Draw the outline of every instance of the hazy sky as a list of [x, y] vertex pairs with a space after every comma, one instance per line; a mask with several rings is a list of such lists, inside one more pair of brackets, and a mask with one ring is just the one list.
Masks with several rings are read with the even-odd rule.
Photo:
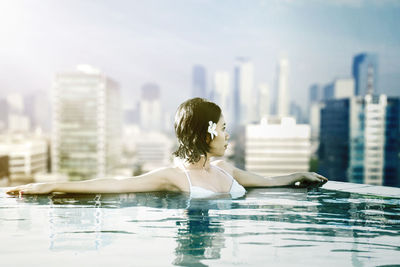
[[0, 96], [12, 92], [27, 92], [37, 90], [49, 89], [55, 73], [74, 69], [77, 64], [92, 64], [120, 83], [126, 105], [135, 103], [138, 99], [140, 88], [145, 82], [154, 82], [160, 85], [163, 99], [167, 108], [173, 112], [177, 105], [188, 97], [191, 89], [191, 72], [193, 64], [203, 64], [207, 69], [208, 83], [211, 84], [213, 71], [226, 70], [232, 75], [236, 56], [250, 57], [255, 65], [257, 83], [266, 81], [272, 88], [275, 79], [277, 60], [284, 54], [290, 61], [289, 85], [291, 97], [305, 107], [309, 86], [313, 83], [325, 84], [337, 77], [350, 77], [352, 58], [358, 52], [376, 52], [379, 57], [380, 90], [391, 95], [400, 95], [400, 1], [377, 0], [373, 1], [349, 0], [332, 1], [322, 0], [295, 0], [237, 1], [209, 0], [200, 1], [188, 0], [128, 1], [48, 0], [38, 1], [0, 0]]

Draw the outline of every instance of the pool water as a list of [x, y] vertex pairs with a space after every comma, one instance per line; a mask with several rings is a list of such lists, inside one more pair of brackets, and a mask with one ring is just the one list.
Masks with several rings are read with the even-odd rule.
[[244, 197], [233, 199], [227, 194], [210, 199], [190, 199], [187, 194], [169, 193], [96, 194], [80, 195], [72, 194], [16, 197], [5, 195], [5, 189], [0, 189], [0, 266], [192, 266], [380, 266], [400, 264], [400, 198], [370, 196], [323, 189], [261, 188], [249, 189]]

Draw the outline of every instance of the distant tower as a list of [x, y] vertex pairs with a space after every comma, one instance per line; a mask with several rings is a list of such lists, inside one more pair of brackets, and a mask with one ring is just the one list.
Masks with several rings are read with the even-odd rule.
[[253, 63], [248, 60], [244, 58], [238, 58], [237, 61], [234, 72], [234, 93], [235, 95], [234, 106], [235, 119], [239, 121], [241, 125], [247, 124], [257, 119], [256, 116], [257, 112], [255, 103], [256, 103], [255, 95], [254, 90], [254, 68]]
[[98, 70], [88, 65], [79, 65], [76, 71], [60, 73], [56, 75], [53, 87], [53, 113], [52, 146], [52, 172], [67, 174], [71, 180], [78, 180], [102, 177], [113, 174], [114, 168], [118, 165], [121, 151], [121, 128], [122, 120], [119, 85]]
[[352, 72], [355, 82], [355, 95], [363, 96], [367, 94], [378, 94], [378, 59], [376, 54], [363, 53], [355, 56], [353, 60]]
[[160, 96], [160, 89], [158, 85], [153, 83], [147, 83], [142, 86], [142, 92], [140, 104], [140, 122], [142, 129], [147, 130], [153, 130], [157, 131], [162, 129], [162, 112]]
[[206, 72], [205, 68], [201, 65], [194, 65], [193, 69], [192, 78], [192, 97], [198, 97], [205, 98], [206, 96]]
[[270, 99], [269, 88], [268, 84], [264, 83], [260, 84], [259, 83], [258, 90], [258, 104], [259, 114], [260, 119], [269, 115], [270, 115]]
[[232, 118], [231, 112], [232, 106], [232, 100], [231, 102], [232, 97], [230, 87], [230, 80], [229, 73], [225, 71], [217, 71], [214, 75], [214, 86], [213, 84], [214, 97], [213, 101], [214, 101], [219, 105], [221, 106], [225, 119], [229, 126]]
[[289, 115], [289, 109], [288, 88], [288, 78], [289, 64], [288, 59], [284, 58], [279, 61], [278, 70], [277, 96], [277, 115], [281, 117], [285, 117]]
[[311, 105], [313, 103], [318, 102], [320, 101], [322, 96], [321, 93], [322, 93], [321, 90], [320, 86], [317, 84], [312, 84], [309, 89], [309, 105]]

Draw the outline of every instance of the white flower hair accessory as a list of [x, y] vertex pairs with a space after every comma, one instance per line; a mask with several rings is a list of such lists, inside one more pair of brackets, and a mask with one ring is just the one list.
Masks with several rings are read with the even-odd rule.
[[215, 123], [211, 121], [209, 121], [208, 134], [209, 132], [211, 136], [211, 140], [213, 140], [214, 136], [218, 136], [218, 134], [216, 130], [216, 123]]

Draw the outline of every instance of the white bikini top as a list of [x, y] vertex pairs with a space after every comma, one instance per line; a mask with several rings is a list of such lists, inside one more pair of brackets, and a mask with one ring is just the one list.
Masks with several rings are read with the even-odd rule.
[[243, 196], [246, 192], [245, 188], [241, 185], [227, 172], [223, 169], [217, 166], [211, 164], [209, 165], [215, 167], [227, 175], [232, 179], [232, 183], [229, 192], [224, 193], [216, 192], [197, 186], [193, 186], [190, 179], [189, 171], [182, 164], [185, 173], [190, 187], [190, 197], [193, 198], [205, 198], [210, 197], [216, 194], [224, 194], [229, 193], [233, 198], [237, 198]]

